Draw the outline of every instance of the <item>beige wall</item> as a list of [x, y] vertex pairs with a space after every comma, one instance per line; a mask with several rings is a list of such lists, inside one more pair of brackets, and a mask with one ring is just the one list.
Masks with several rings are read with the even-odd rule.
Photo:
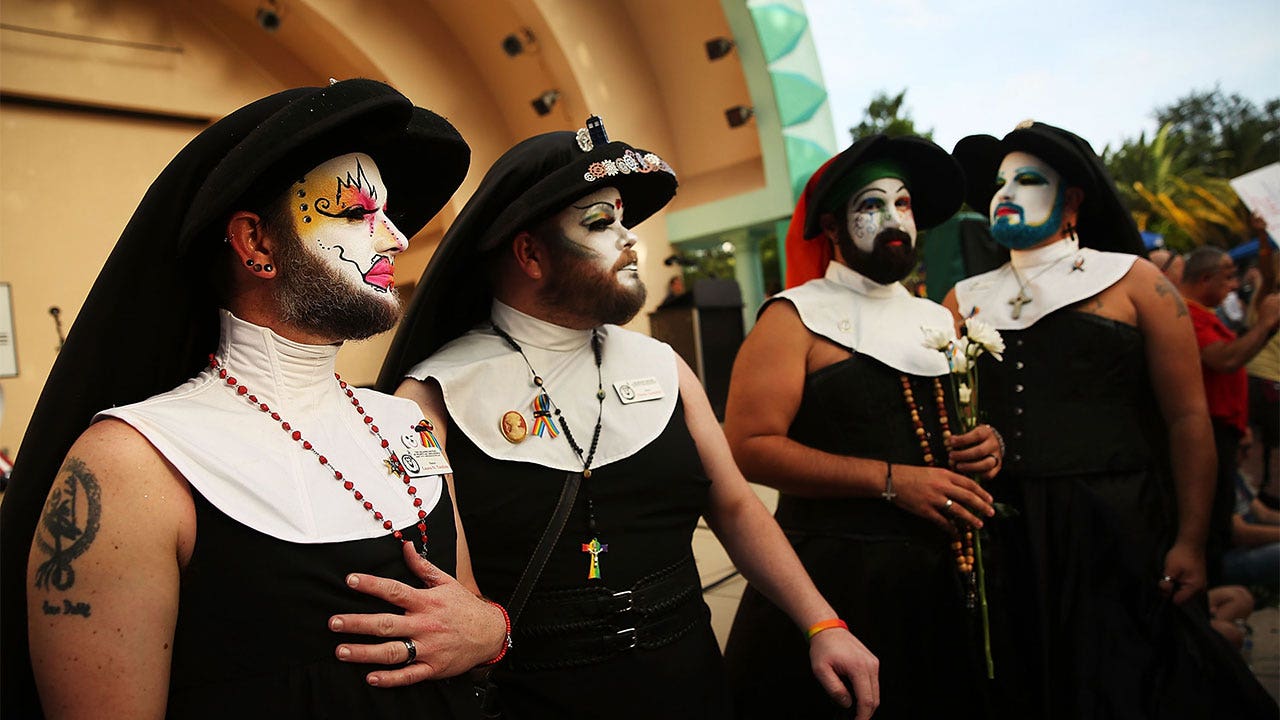
[[[422, 231], [396, 265], [404, 286], [418, 277], [444, 232], [493, 160], [520, 139], [549, 130], [578, 128], [590, 112], [603, 116], [612, 135], [655, 151], [675, 167], [691, 197], [701, 203], [759, 184], [763, 176], [754, 134], [727, 130], [722, 109], [747, 99], [745, 79], [734, 57], [709, 66], [701, 51], [704, 40], [729, 32], [718, 0], [386, 0], [289, 0], [282, 3], [284, 24], [274, 36], [264, 33], [252, 19], [260, 0], [0, 0], [0, 12], [6, 24], [177, 48], [182, 52], [121, 47], [0, 30], [0, 92], [16, 96], [213, 120], [254, 99], [291, 86], [323, 84], [329, 77], [370, 77], [390, 82], [416, 102], [449, 118], [473, 147], [472, 169], [452, 203]], [[56, 337], [48, 307], [61, 307], [64, 328], [69, 328], [100, 266], [151, 181], [200, 125], [37, 108], [9, 103], [0, 106], [0, 282], [11, 282], [20, 376], [0, 380], [6, 401], [0, 424], [0, 447], [14, 454], [55, 355]], [[671, 251], [662, 212], [640, 227], [642, 276], [650, 287], [651, 299], [632, 327], [647, 332], [647, 313], [662, 299], [671, 270], [660, 263]], [[339, 355], [339, 371], [358, 384], [375, 380], [390, 334], [345, 347]], [[530, 28], [538, 39], [526, 54], [510, 59], [499, 48], [503, 36]], [[553, 87], [563, 94], [555, 112], [540, 118], [528, 105], [539, 92]]]
[[59, 306], [64, 329], [69, 328], [103, 262], [156, 174], [199, 129], [188, 125], [120, 119], [6, 105], [0, 113], [0, 195], [3, 203], [3, 219], [0, 223], [0, 281], [11, 282], [19, 377], [0, 379], [5, 398], [5, 415], [0, 421], [0, 447], [15, 451], [47, 374], [55, 358], [58, 341], [49, 307]]

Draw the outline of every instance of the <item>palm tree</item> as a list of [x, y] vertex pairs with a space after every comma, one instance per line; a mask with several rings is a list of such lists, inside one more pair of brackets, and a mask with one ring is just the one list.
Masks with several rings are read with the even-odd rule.
[[1179, 251], [1206, 244], [1229, 247], [1247, 236], [1247, 212], [1225, 179], [1211, 175], [1170, 124], [1166, 123], [1148, 143], [1144, 132], [1137, 140], [1126, 141], [1118, 150], [1104, 149], [1103, 159], [1116, 181], [1118, 190], [1130, 209], [1140, 230], [1148, 230], [1164, 234], [1167, 245]]

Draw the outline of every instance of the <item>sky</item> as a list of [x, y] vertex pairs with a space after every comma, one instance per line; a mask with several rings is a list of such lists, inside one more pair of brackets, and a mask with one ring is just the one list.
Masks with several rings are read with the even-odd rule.
[[918, 130], [933, 130], [933, 140], [949, 151], [962, 136], [984, 132], [1000, 137], [1026, 118], [1061, 126], [1088, 139], [1098, 152], [1145, 131], [1149, 138], [1157, 129], [1153, 111], [1196, 91], [1220, 87], [1225, 93], [1237, 93], [1257, 104], [1280, 96], [1280, 0], [1106, 0], [1019, 2], [985, 0], [804, 0], [831, 104], [838, 148], [850, 144], [848, 129], [859, 123], [870, 100], [879, 92], [894, 94], [906, 88], [906, 107]]

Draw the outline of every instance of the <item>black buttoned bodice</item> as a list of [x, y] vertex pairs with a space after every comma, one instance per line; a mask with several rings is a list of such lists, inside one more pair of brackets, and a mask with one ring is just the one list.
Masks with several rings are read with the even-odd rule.
[[1002, 362], [985, 354], [979, 361], [979, 404], [986, 420], [1002, 433], [1007, 443], [1004, 473], [1037, 477], [1134, 471], [1147, 467], [1165, 456], [1163, 426], [1148, 377], [1143, 335], [1133, 326], [1091, 314], [1062, 309], [1043, 318], [1030, 328], [1002, 331], [1006, 347]]

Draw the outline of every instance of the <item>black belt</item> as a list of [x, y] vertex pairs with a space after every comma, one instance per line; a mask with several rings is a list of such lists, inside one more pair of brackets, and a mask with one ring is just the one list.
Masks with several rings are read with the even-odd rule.
[[679, 562], [644, 578], [628, 589], [616, 590], [600, 586], [533, 593], [525, 608], [520, 627], [515, 629], [509, 662], [515, 670], [538, 670], [571, 667], [593, 663], [635, 648], [650, 649], [664, 646], [680, 638], [709, 616], [709, 612], [701, 599], [700, 581], [693, 557], [689, 556]]

